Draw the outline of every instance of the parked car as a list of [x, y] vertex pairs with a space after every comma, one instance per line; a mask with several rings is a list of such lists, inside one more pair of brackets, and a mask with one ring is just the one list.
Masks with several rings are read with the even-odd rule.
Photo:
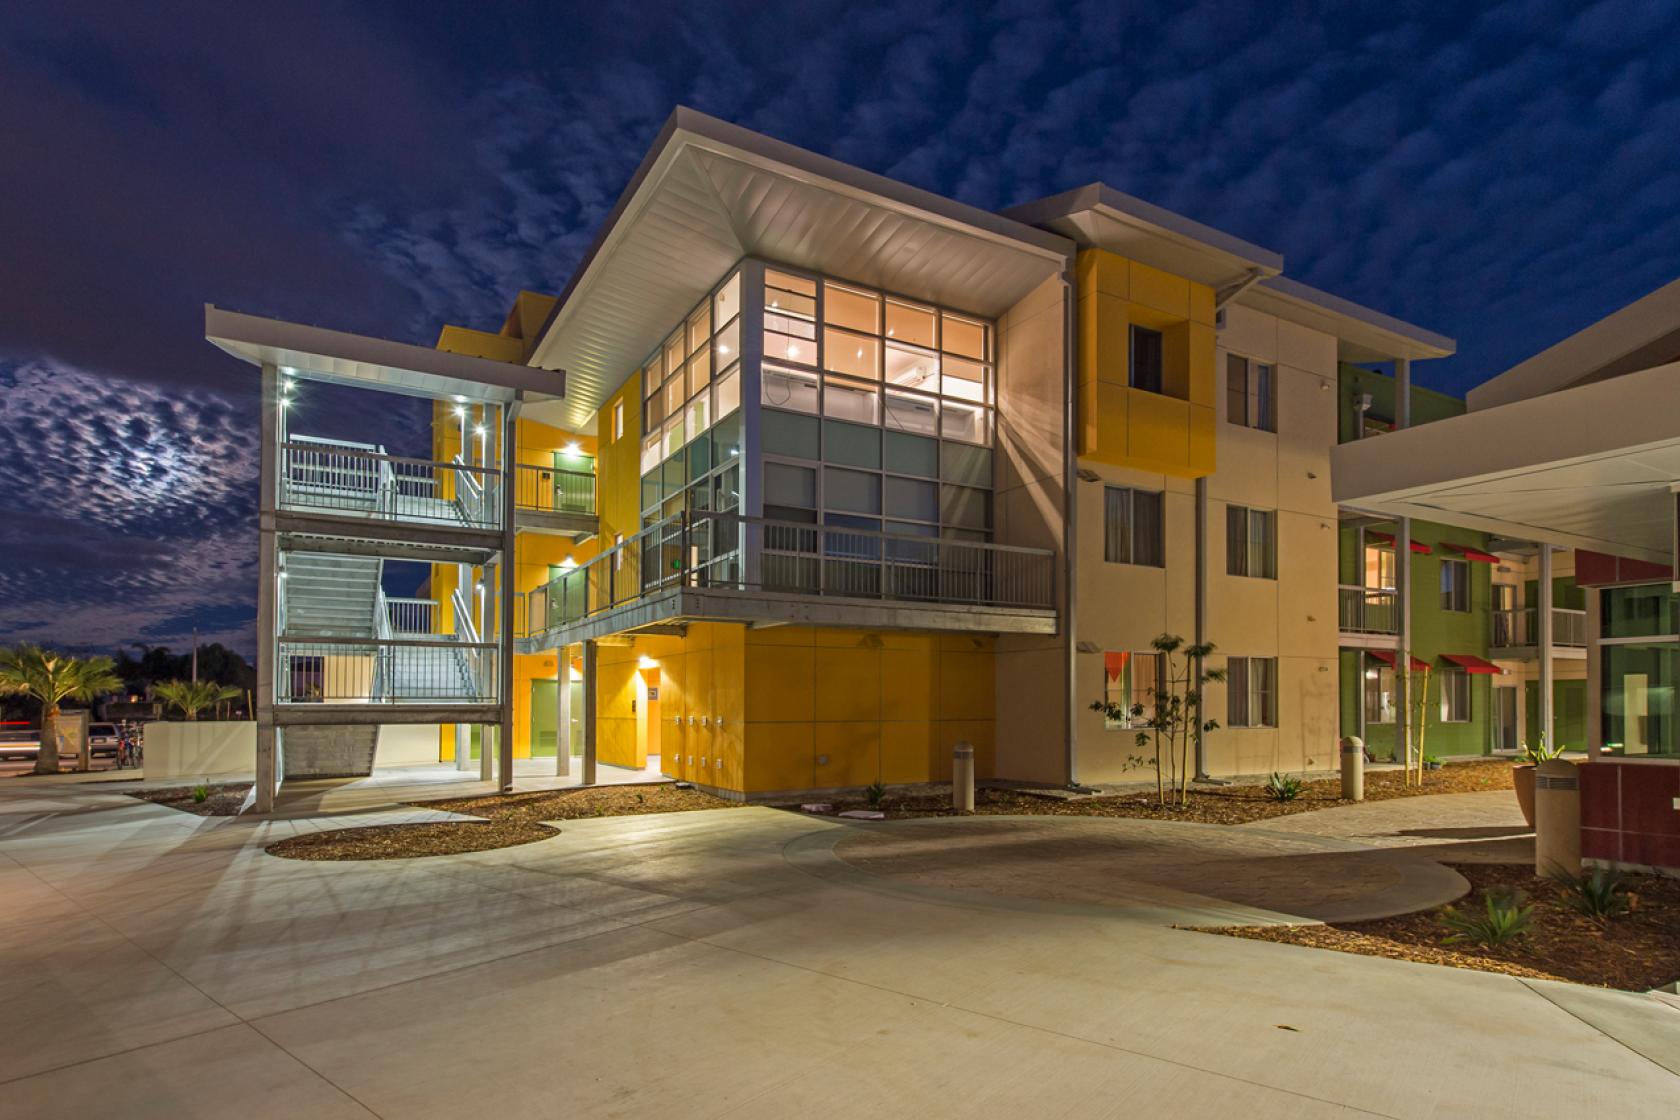
[[39, 729], [0, 729], [0, 760], [15, 760], [19, 759], [33, 761], [39, 752], [40, 740]]
[[89, 725], [90, 754], [94, 756], [114, 756], [118, 753], [119, 743], [119, 736], [116, 724], [111, 722], [96, 722]]

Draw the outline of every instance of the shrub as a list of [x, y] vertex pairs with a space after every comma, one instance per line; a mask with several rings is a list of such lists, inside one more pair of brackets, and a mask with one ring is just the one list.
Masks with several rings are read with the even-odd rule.
[[1524, 763], [1536, 764], [1558, 758], [1562, 755], [1564, 749], [1561, 745], [1548, 747], [1544, 733], [1538, 735], [1537, 745], [1523, 744], [1521, 757]]
[[885, 787], [878, 781], [866, 788], [865, 794], [869, 808], [878, 810], [884, 800]]
[[1484, 893], [1484, 907], [1482, 912], [1463, 912], [1452, 906], [1443, 909], [1440, 920], [1452, 933], [1444, 939], [1448, 943], [1470, 942], [1489, 947], [1499, 946], [1527, 933], [1531, 924], [1533, 906], [1519, 890], [1489, 890]]
[[200, 784], [192, 787], [192, 798], [195, 803], [201, 804], [209, 799], [211, 792], [210, 787], [206, 784]]
[[1287, 802], [1295, 800], [1302, 793], [1303, 784], [1299, 779], [1273, 771], [1266, 784], [1265, 789], [1270, 798], [1279, 802]]
[[1565, 903], [1584, 916], [1600, 921], [1605, 921], [1628, 913], [1632, 906], [1623, 877], [1616, 871], [1604, 868], [1594, 868], [1587, 874], [1575, 875], [1559, 871], [1552, 878], [1566, 888]]

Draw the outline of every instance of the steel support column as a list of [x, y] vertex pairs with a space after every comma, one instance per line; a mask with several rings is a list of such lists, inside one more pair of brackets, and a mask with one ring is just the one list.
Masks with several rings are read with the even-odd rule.
[[515, 560], [517, 544], [515, 520], [517, 418], [520, 406], [518, 400], [502, 409], [499, 451], [503, 547], [500, 565], [497, 656], [498, 692], [501, 713], [498, 743], [499, 788], [503, 792], [511, 791], [513, 784], [514, 727], [513, 723]]
[[583, 656], [582, 679], [584, 735], [581, 784], [591, 786], [597, 783], [597, 684], [598, 646], [594, 640], [586, 640], [583, 644]]
[[569, 756], [571, 716], [570, 687], [570, 669], [569, 648], [561, 645], [557, 650], [557, 681], [556, 776], [564, 777], [570, 774]]
[[277, 535], [275, 529], [275, 515], [279, 494], [278, 452], [282, 436], [280, 379], [276, 365], [266, 362], [261, 368], [260, 394], [259, 507], [259, 579], [257, 613], [257, 665], [254, 715], [257, 725], [253, 810], [262, 813], [272, 812], [282, 772], [279, 762], [278, 735], [274, 721], [275, 684], [277, 679], [279, 583]]
[[1553, 563], [1552, 546], [1540, 542], [1538, 585], [1539, 601], [1537, 611], [1536, 628], [1539, 674], [1539, 709], [1540, 729], [1548, 746], [1556, 747], [1554, 719], [1554, 671], [1555, 667], [1553, 623]]

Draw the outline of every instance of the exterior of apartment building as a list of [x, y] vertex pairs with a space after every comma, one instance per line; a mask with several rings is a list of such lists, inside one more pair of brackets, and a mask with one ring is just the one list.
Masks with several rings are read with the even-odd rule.
[[1582, 855], [1603, 864], [1680, 870], [1680, 742], [1674, 717], [1680, 630], [1675, 560], [1680, 532], [1680, 411], [1674, 407], [1680, 368], [1680, 282], [1676, 280], [1470, 391], [1467, 411], [1367, 441], [1346, 443], [1334, 453], [1336, 497], [1347, 505], [1415, 527], [1424, 520], [1489, 535], [1489, 549], [1512, 560], [1495, 573], [1493, 587], [1510, 610], [1495, 611], [1492, 656], [1511, 667], [1524, 695], [1516, 713], [1527, 726], [1519, 735], [1572, 745], [1582, 735], [1588, 760], [1578, 768]]
[[[507, 789], [516, 758], [554, 754], [556, 768], [650, 767], [736, 798], [947, 779], [955, 744], [973, 744], [978, 775], [1059, 785], [1140, 780], [1134, 728], [1109, 726], [1092, 702], [1145, 696], [1162, 669], [1149, 644], [1162, 632], [1213, 642], [1230, 680], [1208, 688], [1207, 715], [1225, 725], [1200, 743], [1198, 770], [1220, 776], [1332, 767], [1346, 673], [1336, 588], [1344, 531], [1329, 480], [1346, 364], [1405, 363], [1451, 354], [1452, 341], [1287, 279], [1281, 256], [1097, 184], [994, 215], [680, 109], [651, 149], [571, 281], [555, 299], [522, 292], [499, 333], [446, 327], [434, 351], [210, 311], [207, 334], [264, 371], [265, 394], [263, 648], [270, 696], [257, 705], [275, 781], [292, 773], [294, 728], [350, 724], [429, 727], [440, 760], [496, 772]], [[377, 451], [312, 444], [283, 430], [284, 383], [317, 377], [433, 399], [432, 462], [389, 469]], [[389, 602], [346, 635], [294, 633], [300, 600], [288, 582], [308, 552], [427, 561], [432, 575], [410, 632], [388, 624]], [[395, 664], [415, 664], [449, 683], [412, 696]], [[290, 682], [326, 677], [338, 684], [311, 694]]]
[[[1539, 545], [1441, 523], [1412, 518], [1407, 549], [1414, 592], [1409, 605], [1412, 732], [1425, 754], [1443, 758], [1515, 750], [1540, 738], [1538, 615]], [[1360, 736], [1376, 757], [1394, 757], [1397, 703], [1398, 578], [1395, 519], [1345, 507], [1340, 529], [1341, 733]], [[1584, 596], [1573, 580], [1573, 553], [1552, 551], [1552, 642], [1553, 742], [1577, 751], [1586, 747]], [[1341, 398], [1340, 442], [1381, 437], [1394, 430], [1396, 388], [1393, 376], [1344, 363], [1340, 372]], [[1464, 414], [1464, 401], [1412, 385], [1410, 415], [1419, 425]]]

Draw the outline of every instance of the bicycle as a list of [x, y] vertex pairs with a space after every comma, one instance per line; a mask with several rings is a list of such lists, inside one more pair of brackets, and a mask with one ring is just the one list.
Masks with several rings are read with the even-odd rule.
[[125, 727], [119, 730], [119, 742], [116, 763], [117, 768], [140, 768], [143, 764], [143, 744], [134, 732]]

